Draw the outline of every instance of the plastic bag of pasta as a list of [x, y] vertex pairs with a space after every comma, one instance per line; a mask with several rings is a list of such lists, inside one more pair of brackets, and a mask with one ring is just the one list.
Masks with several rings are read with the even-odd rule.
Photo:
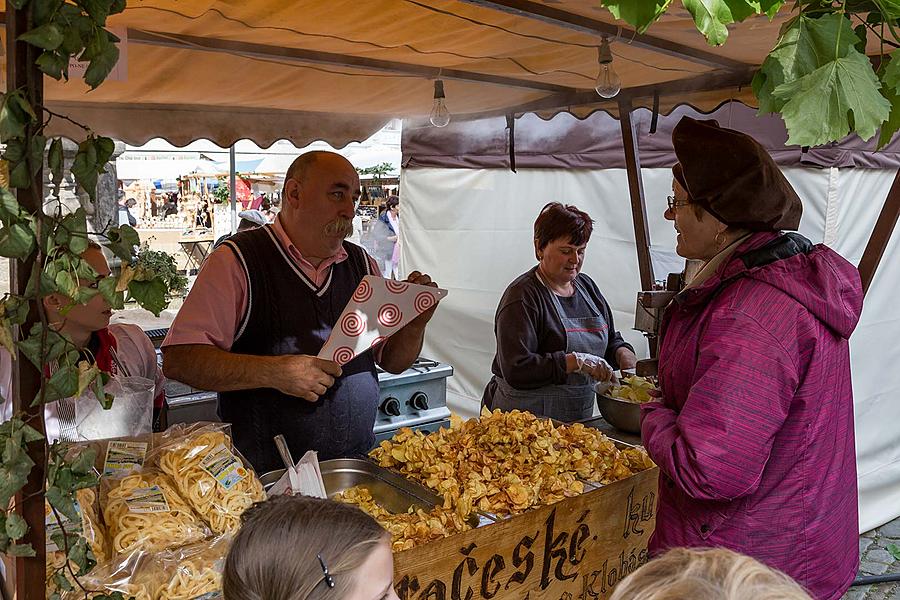
[[92, 448], [96, 453], [94, 465], [97, 472], [101, 477], [111, 477], [116, 478], [124, 476], [142, 469], [153, 446], [153, 437], [151, 433], [145, 435], [85, 441], [67, 444], [71, 449], [81, 449]]
[[148, 572], [147, 567], [150, 561], [150, 555], [143, 552], [137, 552], [120, 557], [118, 560], [112, 560], [103, 566], [99, 566], [83, 577], [79, 578], [79, 582], [67, 593], [60, 596], [65, 600], [90, 600], [106, 598], [111, 594], [118, 592], [126, 598], [134, 598], [134, 600], [155, 600], [151, 594], [151, 589], [158, 580], [157, 575]]
[[154, 580], [151, 589], [153, 600], [192, 600], [198, 598], [206, 599], [218, 598], [221, 591], [221, 579], [225, 560], [231, 541], [231, 534], [211, 540], [163, 552], [152, 556], [147, 567], [148, 572], [162, 574]]
[[233, 447], [228, 424], [196, 424], [192, 426], [174, 426], [167, 431], [159, 446], [154, 452], [154, 457], [159, 467], [175, 481], [179, 491], [216, 534], [234, 532], [240, 527], [240, 515], [254, 503], [266, 499], [264, 490], [254, 471]]
[[136, 550], [152, 552], [196, 542], [209, 536], [209, 530], [176, 490], [175, 486], [168, 476], [156, 470], [145, 467], [141, 472], [132, 474], [119, 479], [105, 479], [102, 484], [105, 491], [103, 509], [104, 519], [108, 528], [112, 551], [116, 553], [126, 553]]
[[[66, 559], [67, 555], [74, 558], [83, 557], [94, 561], [99, 565], [105, 563], [109, 557], [109, 544], [106, 531], [99, 516], [98, 487], [78, 489], [74, 495], [74, 501], [69, 509], [55, 510], [49, 502], [45, 502], [46, 569], [47, 590], [52, 591], [64, 591], [72, 585], [80, 569], [74, 562]], [[66, 451], [70, 459], [74, 459], [77, 454], [88, 450], [84, 448], [71, 448]]]

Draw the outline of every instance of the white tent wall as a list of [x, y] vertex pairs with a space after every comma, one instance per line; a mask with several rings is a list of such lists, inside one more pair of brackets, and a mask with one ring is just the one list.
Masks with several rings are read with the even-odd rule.
[[[495, 347], [493, 321], [497, 303], [509, 282], [535, 264], [532, 226], [537, 213], [547, 202], [556, 200], [577, 205], [594, 217], [595, 226], [582, 270], [595, 280], [611, 306], [616, 328], [634, 345], [639, 356], [647, 356], [647, 345], [641, 333], [633, 330], [635, 301], [640, 285], [626, 175], [623, 169], [588, 170], [520, 169], [518, 173], [500, 169], [406, 168], [401, 174], [401, 268], [405, 272], [415, 269], [429, 273], [448, 293], [428, 328], [423, 355], [453, 365], [455, 372], [447, 387], [451, 410], [465, 417], [477, 414], [482, 390], [489, 378]], [[867, 297], [862, 320], [851, 340], [860, 495], [860, 527], [864, 532], [900, 515], [900, 417], [900, 370], [888, 367], [900, 363], [900, 335], [900, 315], [893, 306], [892, 290], [900, 289], [900, 262], [889, 259], [900, 251], [900, 233], [895, 232]], [[857, 265], [893, 179], [894, 170], [789, 168], [783, 170], [805, 203], [801, 232], [816, 243], [825, 242]], [[671, 194], [671, 169], [643, 169], [643, 175], [655, 275], [658, 280], [683, 267], [683, 261], [674, 253], [675, 231], [663, 217], [666, 196]]]

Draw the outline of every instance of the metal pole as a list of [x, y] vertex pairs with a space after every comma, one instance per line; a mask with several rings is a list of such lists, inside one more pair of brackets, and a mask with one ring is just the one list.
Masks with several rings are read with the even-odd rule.
[[858, 267], [865, 295], [868, 291], [878, 266], [883, 256], [900, 214], [900, 170], [894, 179]]
[[647, 219], [644, 192], [641, 175], [641, 170], [638, 141], [631, 118], [632, 105], [630, 99], [621, 99], [618, 103], [629, 187], [637, 252], [642, 290], [653, 290], [654, 278], [650, 250], [649, 228]]
[[[43, 486], [45, 478], [46, 443], [42, 440], [28, 445], [28, 455], [35, 464], [24, 487], [15, 497], [15, 510], [23, 516], [29, 527], [23, 543], [30, 543], [37, 555], [31, 558], [18, 557], [15, 561], [15, 593], [18, 600], [33, 600], [45, 598], [45, 519]], [[43, 118], [41, 110], [43, 99], [43, 75], [35, 64], [40, 50], [26, 43], [17, 41], [20, 35], [32, 28], [30, 10], [17, 10], [10, 3], [6, 8], [6, 60], [7, 90], [24, 89], [29, 101], [39, 117]], [[40, 373], [28, 360], [21, 356], [14, 362], [12, 383], [13, 409], [31, 426], [43, 433], [43, 406], [31, 406], [31, 400], [37, 396], [40, 386]], [[30, 189], [16, 191], [17, 200], [28, 212], [35, 214], [42, 210], [43, 172], [40, 164], [31, 180]], [[17, 295], [23, 295], [36, 259], [36, 252], [23, 261], [10, 261], [10, 274], [11, 292]], [[19, 329], [18, 338], [24, 337], [38, 319], [36, 302], [32, 302], [26, 323]], [[29, 124], [29, 133], [34, 133], [33, 126]]]
[[236, 155], [235, 144], [231, 144], [229, 151], [229, 189], [231, 213], [231, 233], [234, 234], [237, 230], [237, 215], [236, 192]]

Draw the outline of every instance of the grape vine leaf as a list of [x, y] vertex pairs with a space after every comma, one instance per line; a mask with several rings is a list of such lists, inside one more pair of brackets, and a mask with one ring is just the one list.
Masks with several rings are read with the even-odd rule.
[[895, 134], [900, 128], [900, 50], [895, 50], [891, 55], [881, 77], [883, 93], [891, 105], [890, 115], [886, 121], [882, 124], [878, 144], [879, 149], [889, 143]]
[[10, 539], [15, 540], [23, 538], [28, 529], [27, 523], [23, 517], [15, 513], [9, 513], [6, 518], [5, 529], [6, 534]]
[[166, 284], [159, 277], [148, 281], [142, 281], [132, 280], [128, 285], [129, 294], [144, 308], [148, 310], [158, 317], [161, 312], [168, 306], [168, 302], [166, 298], [167, 290]]
[[748, 17], [760, 11], [760, 3], [748, 0], [682, 0], [683, 5], [693, 17], [696, 28], [706, 37], [708, 44], [718, 46], [724, 44], [728, 37], [727, 25], [742, 21]]
[[795, 81], [778, 86], [772, 93], [784, 102], [781, 113], [789, 134], [788, 143], [803, 146], [815, 146], [841, 139], [853, 130], [864, 140], [871, 138], [890, 114], [890, 104], [879, 91], [880, 83], [874, 73], [868, 58], [851, 48], [845, 56], [832, 61]]
[[30, 30], [19, 36], [18, 40], [46, 50], [56, 50], [62, 44], [64, 37], [63, 32], [57, 24], [53, 23], [48, 23]]
[[857, 37], [849, 20], [839, 15], [827, 15], [816, 19], [804, 16], [793, 19], [779, 39], [775, 47], [766, 58], [753, 80], [753, 89], [759, 101], [759, 114], [764, 114], [781, 111], [785, 102], [774, 94], [775, 87], [793, 82], [838, 58], [844, 57], [858, 41]]
[[672, 0], [601, 0], [601, 4], [617, 19], [623, 20], [634, 27], [638, 33], [643, 33], [666, 11]]

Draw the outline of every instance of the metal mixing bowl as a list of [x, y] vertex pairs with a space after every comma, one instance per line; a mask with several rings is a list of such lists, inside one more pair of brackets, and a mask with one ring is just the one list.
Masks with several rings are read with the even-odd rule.
[[598, 408], [604, 419], [610, 424], [620, 430], [631, 433], [641, 434], [640, 421], [640, 404], [614, 398], [610, 396], [597, 392], [596, 395]]

